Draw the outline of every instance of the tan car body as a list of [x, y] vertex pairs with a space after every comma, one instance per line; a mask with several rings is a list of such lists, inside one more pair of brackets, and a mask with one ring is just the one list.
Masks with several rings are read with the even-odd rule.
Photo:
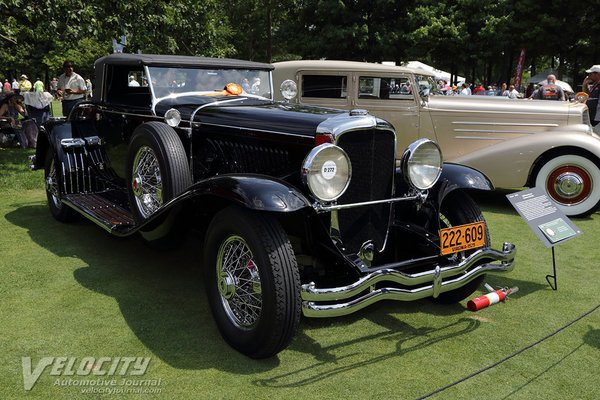
[[[579, 177], [566, 176], [559, 182], [565, 195], [564, 205], [555, 193], [550, 193], [567, 215], [584, 215], [594, 210], [600, 200], [600, 138], [592, 132], [587, 107], [581, 103], [540, 100], [510, 99], [498, 96], [452, 96], [438, 95], [422, 96], [417, 90], [397, 96], [390, 94], [390, 98], [370, 98], [361, 87], [366, 78], [379, 78], [399, 82], [408, 82], [414, 88], [435, 75], [424, 70], [377, 64], [347, 61], [317, 61], [303, 60], [276, 63], [273, 77], [275, 89], [287, 78], [297, 83], [298, 94], [291, 102], [347, 109], [366, 109], [371, 113], [392, 123], [398, 132], [397, 149], [404, 149], [408, 143], [423, 137], [435, 140], [441, 146], [445, 161], [467, 165], [477, 169], [487, 175], [497, 188], [517, 188], [536, 185], [537, 172], [549, 161], [561, 155], [578, 155], [592, 161], [596, 170], [587, 172], [592, 185], [587, 206], [569, 190]], [[304, 76], [343, 76], [344, 87], [341, 98], [303, 96]], [[278, 90], [274, 96], [276, 100], [285, 100]], [[553, 184], [546, 180], [551, 189]]]

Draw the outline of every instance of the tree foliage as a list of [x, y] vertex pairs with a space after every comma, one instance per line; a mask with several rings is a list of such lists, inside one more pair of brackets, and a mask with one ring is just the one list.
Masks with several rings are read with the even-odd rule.
[[578, 83], [586, 67], [600, 62], [600, 48], [595, 40], [600, 34], [600, 21], [594, 16], [600, 0], [552, 2], [536, 0], [347, 0], [180, 0], [167, 2], [158, 0], [132, 0], [125, 2], [102, 0], [91, 2], [80, 0], [39, 0], [35, 2], [20, 0], [0, 0], [0, 77], [14, 77], [22, 73], [47, 77], [57, 74], [64, 59], [72, 59], [82, 74], [91, 76], [95, 59], [112, 51], [111, 41], [124, 35], [128, 40], [124, 51], [133, 52], [231, 57], [268, 62], [298, 58], [322, 58], [370, 61], [374, 62], [419, 60], [467, 77], [470, 81], [489, 83], [510, 81], [521, 47], [527, 51], [527, 66], [534, 73], [552, 69]]

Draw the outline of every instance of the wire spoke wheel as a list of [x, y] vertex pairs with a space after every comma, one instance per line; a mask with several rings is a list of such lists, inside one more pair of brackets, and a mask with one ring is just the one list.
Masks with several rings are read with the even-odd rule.
[[58, 187], [56, 170], [54, 158], [52, 157], [49, 167], [45, 182], [46, 186], [46, 190], [48, 194], [48, 200], [53, 203], [54, 207], [60, 208], [62, 205], [60, 198]]
[[259, 270], [253, 258], [253, 254], [244, 239], [238, 236], [231, 236], [221, 244], [218, 253], [216, 270], [217, 284], [225, 312], [233, 324], [242, 329], [250, 329], [255, 327], [260, 318], [262, 306], [262, 290]]
[[163, 194], [162, 179], [159, 162], [153, 150], [147, 146], [141, 146], [134, 158], [132, 174], [132, 186], [133, 192], [138, 209], [144, 218], [147, 218], [163, 205]]
[[296, 331], [300, 318], [301, 307], [300, 290], [300, 277], [294, 251], [284, 229], [276, 219], [269, 215], [251, 212], [232, 206], [219, 211], [213, 218], [208, 228], [205, 240], [205, 268], [206, 288], [210, 306], [218, 328], [225, 340], [238, 351], [252, 358], [264, 358], [273, 356], [288, 345]]

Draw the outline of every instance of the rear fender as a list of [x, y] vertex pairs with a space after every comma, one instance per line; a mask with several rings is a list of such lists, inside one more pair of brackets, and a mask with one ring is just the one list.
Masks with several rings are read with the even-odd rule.
[[34, 169], [40, 169], [44, 168], [45, 160], [48, 149], [51, 147], [61, 161], [64, 157], [64, 151], [61, 145], [61, 140], [67, 138], [71, 138], [73, 137], [70, 123], [66, 123], [58, 125], [41, 126], [36, 147], [36, 155]]
[[600, 160], [600, 139], [595, 135], [589, 134], [589, 127], [585, 130], [585, 125], [575, 125], [571, 131], [570, 126], [562, 126], [543, 132], [523, 136], [501, 142], [464, 155], [452, 160], [452, 162], [470, 166], [484, 173], [493, 183], [496, 188], [515, 188], [525, 186], [535, 161], [550, 149], [565, 149], [562, 154], [568, 154], [575, 149], [582, 149], [594, 156], [596, 160]]

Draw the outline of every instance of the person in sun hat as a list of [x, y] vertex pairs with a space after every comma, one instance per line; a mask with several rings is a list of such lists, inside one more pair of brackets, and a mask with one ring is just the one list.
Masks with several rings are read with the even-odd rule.
[[600, 112], [599, 108], [600, 86], [600, 65], [594, 65], [585, 71], [588, 74], [583, 81], [583, 91], [589, 95], [588, 99], [586, 100], [586, 104], [589, 110], [591, 124], [595, 133], [600, 134]]
[[23, 74], [20, 76], [19, 85], [20, 92], [26, 92], [31, 90], [32, 88], [32, 84], [28, 79], [27, 75]]

